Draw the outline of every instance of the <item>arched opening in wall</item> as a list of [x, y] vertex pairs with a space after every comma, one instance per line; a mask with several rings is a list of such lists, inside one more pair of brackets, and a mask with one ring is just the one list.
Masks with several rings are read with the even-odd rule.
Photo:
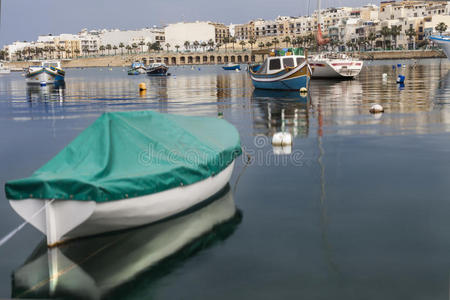
[[160, 57], [156, 57], [156, 62], [161, 63], [162, 62], [162, 58]]
[[171, 59], [171, 63], [172, 65], [176, 65], [177, 63], [176, 57], [172, 57]]
[[218, 64], [222, 63], [222, 58], [223, 57], [219, 56], [217, 58], [217, 63], [220, 63]]
[[249, 62], [249, 57], [250, 56], [246, 55], [244, 57], [244, 62], [247, 63]]
[[251, 62], [255, 62], [256, 60], [256, 59], [255, 55], [252, 55], [251, 58]]
[[240, 63], [242, 63], [242, 56], [240, 55], [237, 56], [237, 61]]
[[168, 57], [164, 57], [164, 64], [168, 65], [169, 63], [169, 58]]
[[210, 57], [210, 63], [215, 63], [215, 58], [212, 54]]
[[180, 63], [183, 64], [187, 63], [186, 62], [186, 59], [183, 55], [180, 59]]
[[227, 63], [229, 62], [229, 57], [228, 56], [224, 56], [224, 62]]
[[194, 57], [190, 56], [188, 58], [188, 63], [191, 64], [193, 63], [193, 58]]
[[236, 62], [235, 56], [231, 56], [231, 62], [234, 63]]
[[149, 64], [152, 63], [156, 62], [155, 61], [154, 58], [149, 58]]
[[195, 58], [195, 62], [198, 63], [200, 63], [201, 59], [200, 60], [200, 56], [196, 56]]
[[208, 57], [207, 56], [203, 56], [203, 63], [208, 63]]

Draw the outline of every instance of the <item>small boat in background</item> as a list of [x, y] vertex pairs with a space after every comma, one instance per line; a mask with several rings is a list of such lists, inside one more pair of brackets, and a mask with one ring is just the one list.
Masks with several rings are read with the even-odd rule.
[[222, 67], [225, 70], [241, 70], [241, 66], [238, 64], [228, 64]]
[[308, 89], [312, 71], [306, 58], [304, 55], [294, 55], [278, 56], [272, 55], [267, 58], [262, 65], [254, 65], [250, 66], [249, 71], [254, 87], [260, 89], [283, 90], [299, 90], [303, 88]]
[[52, 61], [51, 59], [47, 61], [42, 61], [40, 66], [30, 66], [26, 71], [25, 75], [27, 83], [32, 84], [51, 84], [60, 83], [65, 80], [65, 71], [61, 67], [61, 62], [56, 60]]
[[151, 63], [146, 70], [148, 76], [165, 76], [167, 75], [168, 67], [163, 63]]
[[443, 50], [449, 60], [450, 60], [450, 36], [430, 36], [430, 40], [431, 40], [439, 45]]
[[324, 53], [313, 56], [309, 58], [310, 65], [313, 71], [312, 74], [312, 78], [325, 78], [348, 79], [352, 79], [360, 73], [363, 66], [363, 61], [354, 59], [344, 54], [340, 53]]
[[23, 218], [47, 236], [47, 244], [52, 247], [70, 239], [126, 229], [160, 221], [185, 211], [218, 193], [229, 181], [232, 174], [235, 159], [242, 152], [238, 130], [223, 119], [162, 114], [150, 111], [130, 111], [104, 114], [52, 159], [28, 178], [7, 182], [5, 186], [6, 194], [13, 209]]
[[7, 69], [1, 61], [0, 64], [0, 74], [8, 74], [12, 71], [8, 68]]
[[145, 65], [143, 63], [139, 62], [133, 62], [132, 66], [131, 64], [131, 68], [128, 72], [128, 75], [136, 75], [145, 74], [146, 70]]

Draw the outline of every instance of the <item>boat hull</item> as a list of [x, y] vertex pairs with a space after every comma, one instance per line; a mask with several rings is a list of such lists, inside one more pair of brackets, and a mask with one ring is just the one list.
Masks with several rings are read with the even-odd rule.
[[363, 65], [363, 61], [346, 61], [344, 60], [340, 61], [314, 60], [310, 63], [313, 70], [312, 74], [312, 78], [324, 78], [347, 79], [352, 79], [358, 75], [361, 71]]
[[225, 70], [241, 70], [241, 66], [240, 65], [236, 65], [234, 66], [227, 66], [221, 67]]
[[41, 69], [34, 70], [30, 72], [30, 70], [26, 75], [26, 82], [29, 84], [39, 84], [41, 83], [52, 84], [64, 82], [65, 78], [64, 74], [61, 73], [56, 71], [53, 71], [47, 68], [39, 68]]
[[253, 84], [256, 89], [279, 90], [299, 90], [303, 88], [308, 89], [310, 81], [311, 73], [311, 69], [308, 64], [305, 63], [289, 71], [283, 71], [279, 74], [271, 75], [259, 75], [250, 69], [251, 80]]
[[128, 71], [128, 75], [137, 75], [144, 74], [146, 73], [146, 69], [143, 67], [138, 67], [136, 68], [131, 69]]
[[158, 66], [160, 67], [152, 68], [148, 69], [147, 71], [147, 75], [150, 76], [166, 76], [167, 74], [168, 68], [164, 66]]
[[450, 60], [450, 37], [443, 37], [437, 36], [434, 36], [430, 37], [430, 39], [439, 45], [443, 50], [449, 60]]
[[40, 199], [10, 200], [11, 207], [23, 218], [47, 236], [47, 246], [54, 246], [71, 239], [131, 228], [159, 221], [182, 212], [209, 198], [222, 189], [230, 179], [234, 165], [234, 160], [228, 167], [215, 176], [187, 186], [180, 187], [150, 195], [108, 202], [97, 203], [93, 201], [52, 201]]
[[11, 71], [8, 69], [0, 69], [0, 75], [3, 74], [10, 74]]

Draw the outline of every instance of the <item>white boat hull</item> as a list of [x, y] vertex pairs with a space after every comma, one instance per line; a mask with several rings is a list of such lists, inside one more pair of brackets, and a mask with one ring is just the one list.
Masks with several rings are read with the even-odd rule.
[[320, 59], [316, 60], [314, 59], [310, 61], [310, 64], [313, 69], [312, 78], [329, 78], [346, 79], [350, 79], [356, 77], [360, 73], [363, 66], [363, 61], [335, 60], [326, 60], [328, 59], [321, 60]]
[[10, 74], [11, 71], [8, 69], [0, 69], [0, 75], [3, 74]]
[[26, 78], [26, 82], [29, 84], [39, 84], [43, 83], [50, 84], [54, 84], [62, 81], [55, 76], [44, 72], [43, 73], [37, 74], [30, 77]]
[[38, 199], [10, 200], [11, 207], [23, 218], [47, 236], [47, 242], [48, 246], [54, 246], [70, 239], [130, 228], [152, 223], [180, 213], [212, 196], [223, 188], [230, 179], [234, 165], [234, 161], [230, 165], [217, 175], [193, 184], [145, 196], [101, 203], [93, 201], [53, 201]]
[[443, 50], [449, 60], [450, 60], [450, 37], [432, 36], [431, 39], [432, 40], [438, 44]]

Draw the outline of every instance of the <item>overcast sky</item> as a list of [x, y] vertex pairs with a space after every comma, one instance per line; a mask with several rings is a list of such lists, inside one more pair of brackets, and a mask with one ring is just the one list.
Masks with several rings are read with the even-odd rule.
[[[82, 28], [95, 29], [109, 28], [134, 29], [183, 21], [208, 20], [221, 22], [227, 24], [243, 23], [256, 18], [273, 19], [280, 15], [291, 16], [306, 15], [317, 7], [317, 0], [285, 0], [281, 1], [253, 0], [228, 0], [222, 1], [206, 0], [69, 0], [1, 0], [0, 39], [0, 48], [14, 41], [29, 41], [36, 40], [37, 36], [45, 34], [78, 33]], [[379, 5], [379, 1], [356, 0], [322, 0], [322, 8], [333, 6], [350, 6], [355, 7], [370, 3]]]

